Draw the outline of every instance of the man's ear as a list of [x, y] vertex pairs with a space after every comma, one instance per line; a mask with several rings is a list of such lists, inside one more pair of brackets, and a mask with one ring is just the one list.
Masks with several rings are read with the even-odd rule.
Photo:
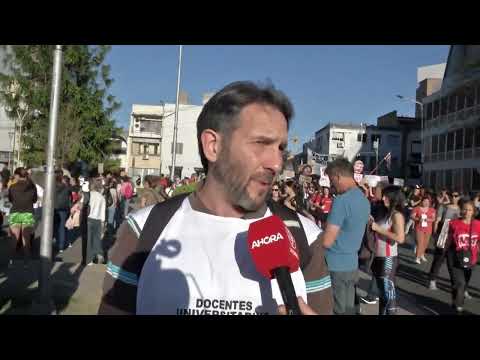
[[215, 163], [217, 161], [221, 148], [221, 135], [217, 132], [211, 129], [207, 129], [202, 132], [201, 137], [202, 148], [205, 156], [209, 162]]

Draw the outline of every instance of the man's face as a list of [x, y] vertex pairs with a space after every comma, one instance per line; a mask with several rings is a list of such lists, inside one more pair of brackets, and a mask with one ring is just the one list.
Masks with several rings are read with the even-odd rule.
[[217, 160], [212, 168], [212, 174], [219, 182], [223, 184], [226, 192], [232, 204], [247, 211], [256, 211], [262, 206], [275, 178], [281, 170], [283, 161], [282, 155], [287, 143], [287, 122], [283, 114], [271, 106], [259, 104], [252, 104], [245, 107], [239, 115], [237, 127], [228, 138], [222, 137], [221, 149]]
[[332, 187], [337, 191], [335, 192], [340, 192], [340, 178], [338, 175], [332, 174], [327, 176], [329, 177], [331, 187]]

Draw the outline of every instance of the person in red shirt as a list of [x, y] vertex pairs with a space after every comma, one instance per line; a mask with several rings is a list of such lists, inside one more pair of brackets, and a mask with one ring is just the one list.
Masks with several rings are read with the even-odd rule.
[[[473, 201], [466, 201], [461, 204], [460, 218], [450, 221], [449, 226], [449, 232], [446, 244], [447, 254], [447, 264], [451, 279], [452, 289], [452, 304], [458, 313], [462, 313], [465, 299], [465, 294], [472, 274], [472, 270], [477, 262], [478, 256], [480, 233], [480, 221], [474, 219], [476, 215], [476, 210]], [[470, 250], [469, 262], [467, 268], [460, 264], [458, 252], [462, 250]]]
[[320, 201], [319, 206], [321, 211], [321, 215], [320, 219], [322, 226], [327, 223], [326, 222], [329, 214], [332, 207], [333, 199], [331, 195], [330, 194], [330, 189], [327, 187], [323, 187], [323, 194], [320, 198]]
[[413, 209], [411, 216], [411, 219], [415, 222], [416, 240], [417, 245], [416, 248], [416, 258], [415, 262], [419, 265], [422, 261], [426, 262], [425, 252], [427, 248], [433, 231], [434, 231], [433, 227], [436, 217], [436, 211], [431, 207], [431, 203], [430, 198], [425, 196], [422, 200], [421, 204]]

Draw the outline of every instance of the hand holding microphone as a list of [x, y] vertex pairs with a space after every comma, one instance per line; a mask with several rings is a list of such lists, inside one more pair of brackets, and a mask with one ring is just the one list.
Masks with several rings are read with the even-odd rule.
[[291, 315], [300, 315], [303, 313], [315, 313], [301, 300], [300, 305], [293, 285], [291, 274], [299, 269], [299, 257], [295, 240], [281, 219], [276, 216], [271, 216], [250, 224], [248, 234], [248, 245], [252, 258], [259, 273], [269, 279], [276, 279], [285, 305], [279, 308], [280, 313]]

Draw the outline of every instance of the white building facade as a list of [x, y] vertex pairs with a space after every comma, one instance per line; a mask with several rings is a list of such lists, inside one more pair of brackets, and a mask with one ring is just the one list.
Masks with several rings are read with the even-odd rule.
[[[133, 104], [132, 109], [127, 144], [127, 162], [126, 170], [131, 177], [142, 176], [150, 174], [170, 174], [172, 161], [174, 124], [175, 114], [175, 104], [155, 105], [147, 105]], [[199, 115], [203, 107], [189, 104], [179, 104], [177, 142], [177, 151], [175, 165], [175, 174], [182, 178], [187, 177], [194, 173], [202, 173], [203, 169], [198, 152], [196, 124]]]
[[[400, 163], [402, 147], [402, 134], [399, 130], [382, 128], [372, 125], [367, 126], [365, 125], [330, 123], [315, 133], [314, 145], [312, 150], [322, 155], [328, 155], [329, 159], [333, 159], [337, 157], [344, 157], [352, 162], [360, 158], [364, 163], [366, 172], [373, 170], [380, 161], [390, 152], [391, 154], [391, 165], [390, 174], [396, 176], [401, 176]], [[378, 171], [386, 172], [383, 166]], [[378, 152], [375, 144], [376, 140], [378, 140]]]

